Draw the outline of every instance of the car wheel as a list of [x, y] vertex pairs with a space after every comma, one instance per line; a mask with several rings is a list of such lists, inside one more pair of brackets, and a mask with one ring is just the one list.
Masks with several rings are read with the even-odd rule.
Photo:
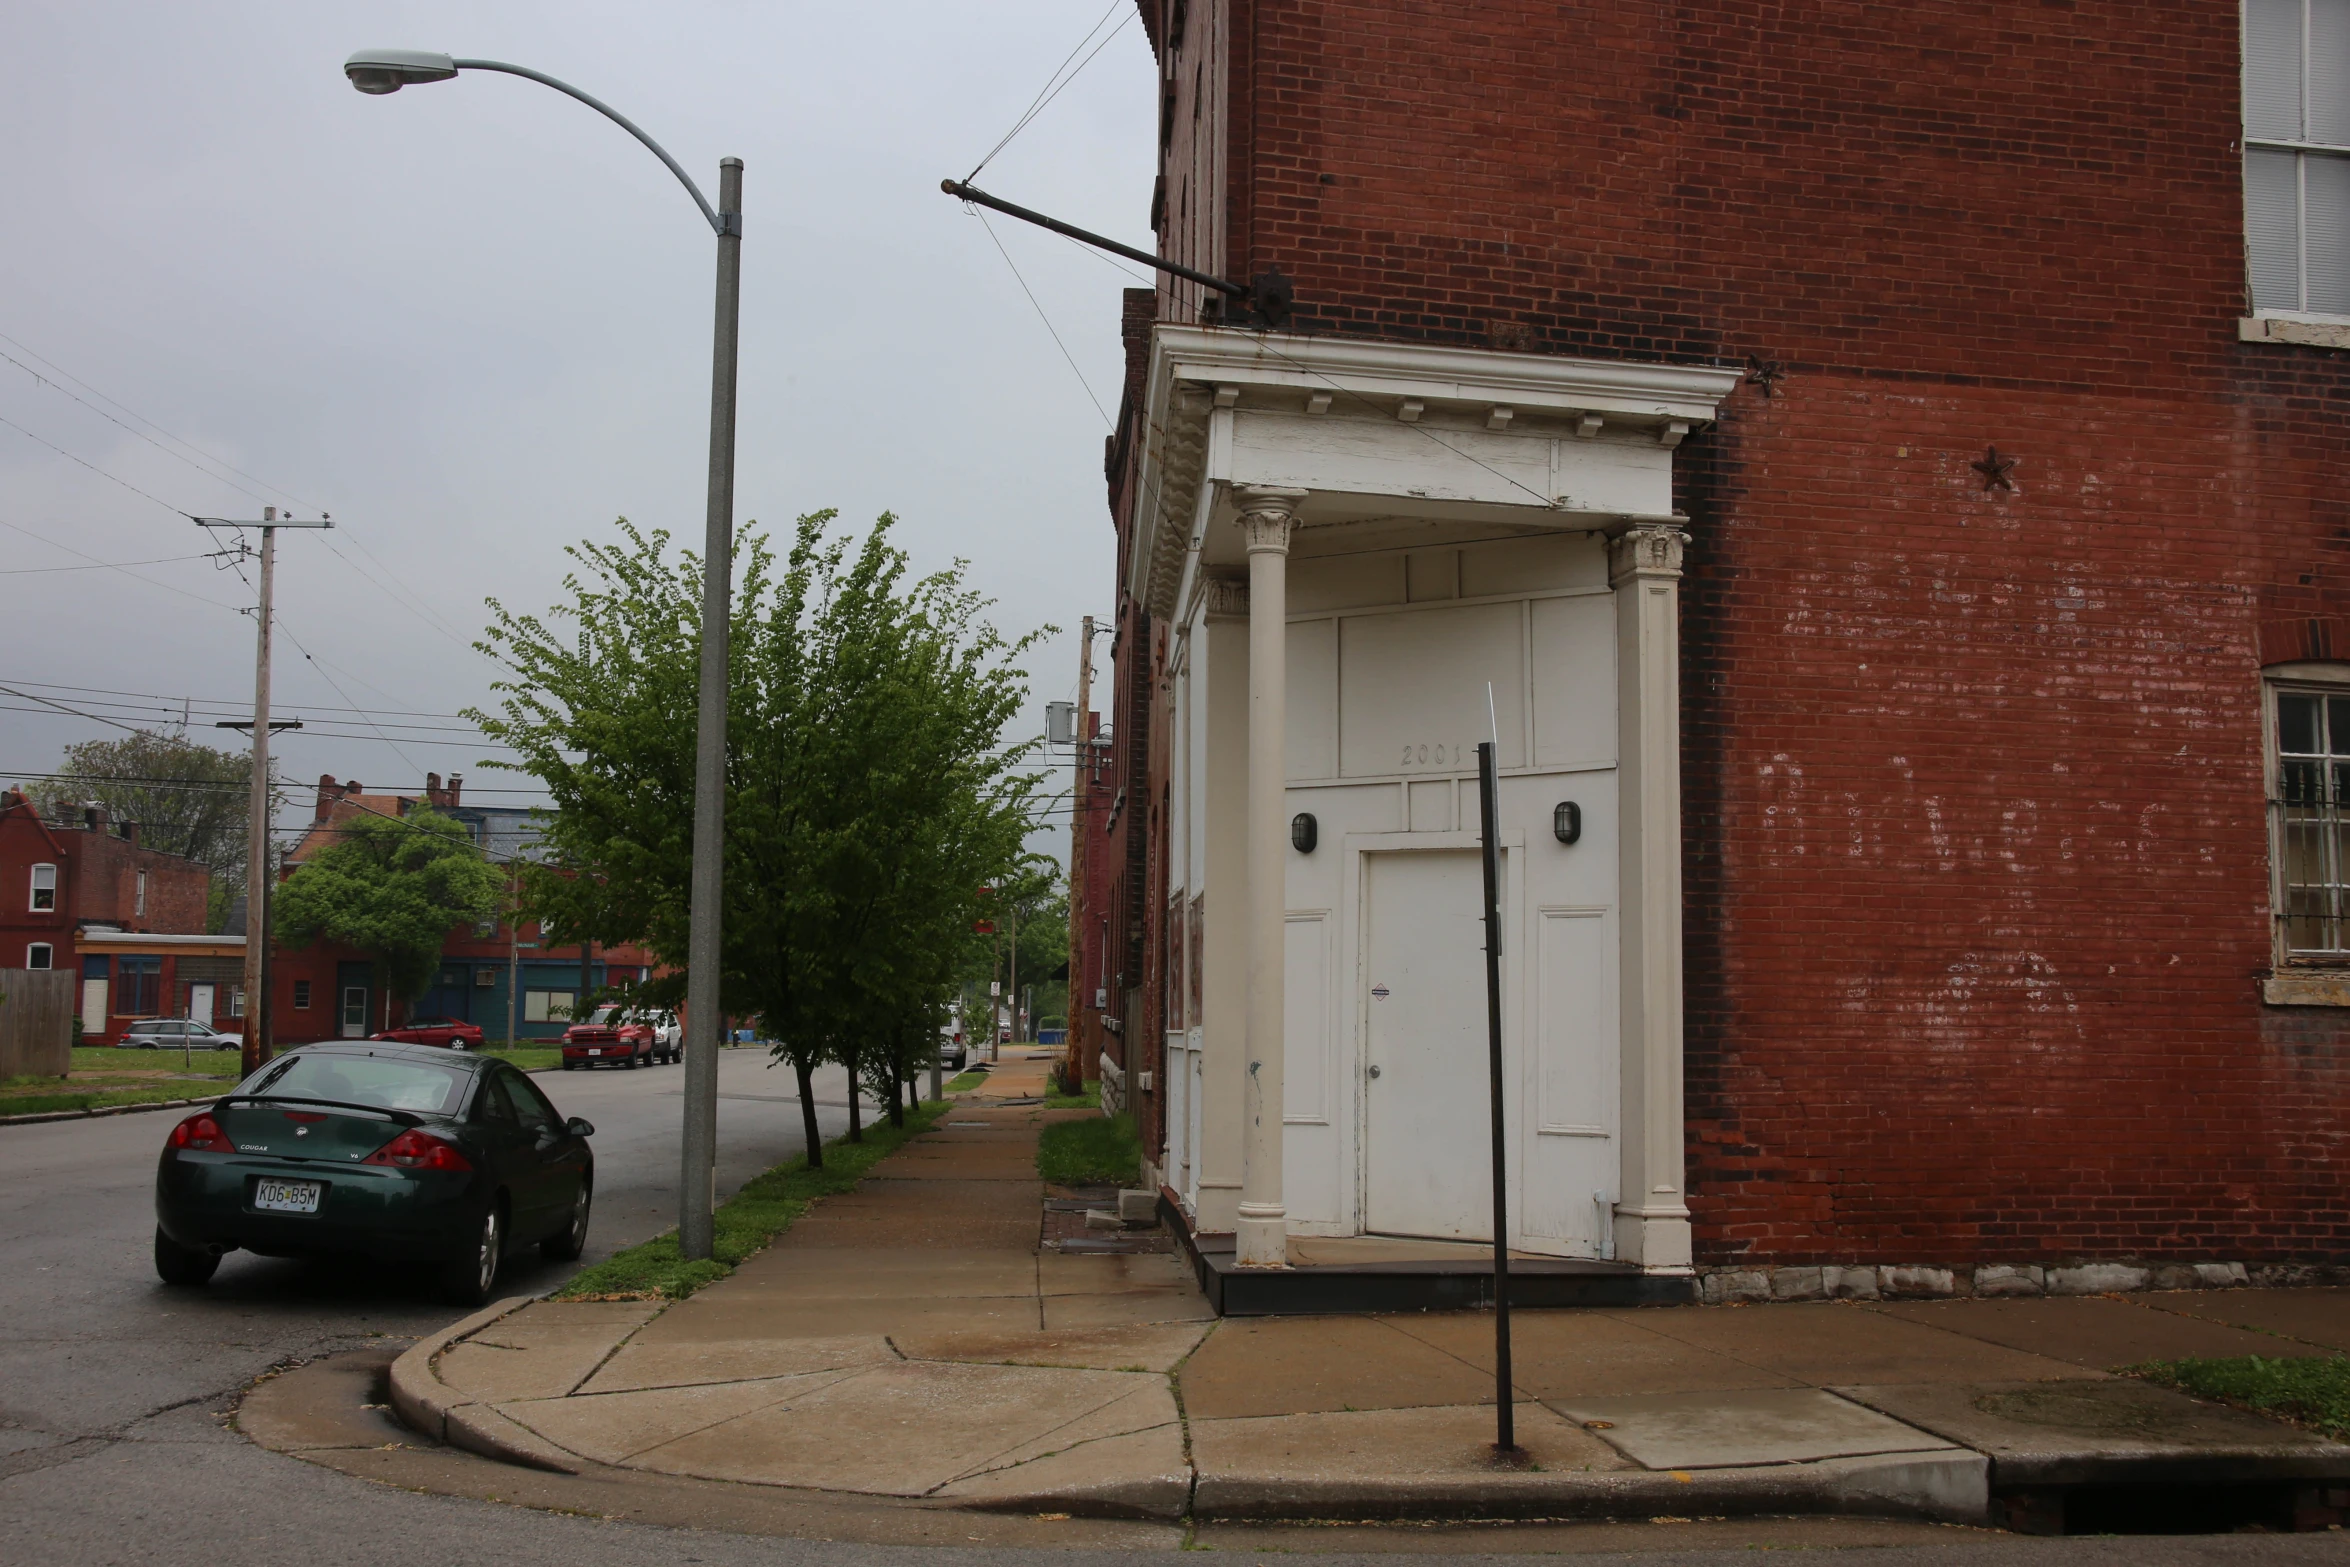
[[563, 1230], [541, 1241], [542, 1257], [551, 1262], [564, 1262], [575, 1260], [582, 1254], [589, 1227], [592, 1204], [592, 1183], [583, 1178], [576, 1193], [569, 1221]]
[[206, 1249], [184, 1247], [171, 1240], [158, 1225], [154, 1236], [153, 1255], [157, 1273], [164, 1283], [177, 1286], [203, 1286], [212, 1278], [219, 1264], [219, 1254]]
[[503, 1207], [494, 1200], [480, 1222], [471, 1245], [464, 1254], [444, 1264], [442, 1272], [442, 1293], [450, 1304], [473, 1307], [485, 1304], [491, 1296], [502, 1261], [505, 1240]]

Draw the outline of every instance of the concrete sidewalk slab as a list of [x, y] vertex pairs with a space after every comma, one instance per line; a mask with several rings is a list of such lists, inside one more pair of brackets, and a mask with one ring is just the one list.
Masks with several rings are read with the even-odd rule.
[[[2258, 1354], [2274, 1356], [2319, 1354], [2325, 1351], [2182, 1313], [2155, 1310], [2128, 1300], [2092, 1297], [2064, 1299], [1980, 1299], [1871, 1305], [1855, 1311], [1938, 1329], [1972, 1340], [2005, 1346], [2074, 1368], [2104, 1369], [2162, 1359], [2218, 1357]], [[1928, 1379], [1897, 1375], [1847, 1377], [1846, 1382], [1892, 1384]], [[1990, 1371], [1946, 1380], [1990, 1381], [2017, 1380], [2037, 1373], [2006, 1374]]]
[[673, 1343], [755, 1339], [760, 1337], [825, 1338], [863, 1335], [885, 1325], [889, 1333], [946, 1331], [965, 1327], [1004, 1331], [1034, 1331], [1047, 1327], [1035, 1296], [935, 1297], [910, 1302], [867, 1299], [791, 1302], [736, 1297], [715, 1299], [657, 1342]]
[[[1173, 1422], [1176, 1413], [1163, 1379], [1128, 1373], [906, 1362], [851, 1374], [787, 1403], [777, 1403], [638, 1455], [632, 1464], [661, 1471], [754, 1483], [918, 1496], [978, 1472], [1116, 1403], [1129, 1430]], [[1131, 1398], [1136, 1391], [1157, 1395], [1158, 1404]]]
[[2003, 1384], [1844, 1388], [1844, 1396], [1990, 1457], [1997, 1485], [2214, 1483], [2289, 1478], [2350, 1478], [2350, 1448], [2252, 1414], [2202, 1403], [2134, 1379], [2105, 1379]]
[[1214, 1311], [1196, 1289], [1168, 1290], [1049, 1297], [1041, 1300], [1041, 1326], [1052, 1331], [1181, 1322], [1206, 1322], [1215, 1320]]
[[[1799, 1380], [1653, 1331], [1643, 1324], [1644, 1313], [1630, 1317], [1598, 1312], [1562, 1309], [1512, 1311], [1513, 1375], [1520, 1395], [1543, 1399], [1568, 1396], [1595, 1397], [1796, 1386]], [[1494, 1319], [1490, 1313], [1400, 1314], [1376, 1319], [1475, 1368], [1490, 1383], [1495, 1362]]]
[[942, 1235], [926, 1219], [894, 1215], [885, 1217], [803, 1219], [793, 1230], [798, 1249], [814, 1250], [869, 1251], [896, 1249], [912, 1252], [967, 1249], [976, 1245], [1009, 1251], [1034, 1246], [1038, 1227], [1036, 1220], [986, 1220], [960, 1225], [952, 1235]]
[[[1036, 1295], [1038, 1261], [1032, 1244], [1020, 1251], [955, 1248], [878, 1252], [869, 1257], [807, 1256], [807, 1248], [777, 1246], [746, 1261], [723, 1285], [694, 1297], [687, 1306], [716, 1299], [720, 1289], [728, 1300], [754, 1296], [777, 1302], [851, 1299], [912, 1300], [941, 1296]], [[672, 1310], [648, 1331], [655, 1334], [684, 1307]]]
[[1642, 1466], [1654, 1470], [1738, 1468], [1952, 1449], [1950, 1441], [1814, 1387], [1653, 1395], [1639, 1397], [1554, 1400], [1551, 1407]]
[[992, 1510], [1040, 1512], [1064, 1516], [1072, 1507], [1096, 1517], [1177, 1518], [1188, 1508], [1193, 1478], [1180, 1426], [1170, 1423], [1142, 1431], [1081, 1442], [1017, 1465], [987, 1470], [939, 1489], [936, 1500]]
[[[1482, 1481], [1512, 1472], [1493, 1461], [1494, 1407], [1446, 1405], [1203, 1419], [1191, 1410], [1192, 1453], [1202, 1491], [1227, 1508], [1244, 1501], [1255, 1512], [1285, 1494], [1322, 1492], [1338, 1484], [1363, 1485], [1446, 1479]], [[1600, 1473], [1633, 1469], [1633, 1462], [1544, 1406], [1530, 1402], [1517, 1405], [1513, 1416], [1518, 1442], [1528, 1455], [1530, 1469], [1548, 1473]]]
[[[2311, 1287], [2301, 1288], [2154, 1293], [2136, 1297], [2137, 1302], [2147, 1307], [2288, 1338], [2350, 1353], [2350, 1288]], [[2283, 1353], [2280, 1346], [2267, 1353]]]
[[434, 1368], [442, 1381], [472, 1401], [495, 1404], [517, 1399], [562, 1398], [591, 1376], [619, 1345], [626, 1330], [612, 1327], [592, 1336], [576, 1336], [569, 1342], [521, 1348], [472, 1340], [454, 1345], [439, 1356]]
[[1038, 1255], [1038, 1286], [1042, 1295], [1111, 1294], [1162, 1290], [1196, 1292], [1195, 1280], [1186, 1262], [1170, 1254], [1079, 1254], [1052, 1252]]
[[1814, 1386], [1845, 1382], [1907, 1383], [1933, 1381], [2031, 1380], [2079, 1375], [2074, 1365], [1848, 1303], [1822, 1303], [1614, 1313], [1664, 1336]]
[[1393, 1327], [1387, 1319], [1362, 1317], [1226, 1319], [1183, 1367], [1180, 1378], [1186, 1411], [1196, 1420], [1375, 1409], [1491, 1403], [1494, 1387], [1491, 1375]]
[[808, 1395], [825, 1386], [856, 1374], [855, 1370], [834, 1370], [792, 1377], [512, 1402], [498, 1406], [499, 1412], [564, 1449], [607, 1465], [624, 1465], [636, 1455], [766, 1407]]
[[1208, 1331], [1207, 1323], [1178, 1322], [1135, 1326], [1026, 1332], [957, 1329], [892, 1335], [891, 1341], [904, 1358], [1167, 1373], [1196, 1348]]
[[650, 1342], [638, 1341], [624, 1345], [575, 1391], [584, 1394], [613, 1393], [731, 1381], [758, 1380], [875, 1364], [900, 1358], [889, 1339], [874, 1334], [814, 1338], [757, 1337], [742, 1339]]

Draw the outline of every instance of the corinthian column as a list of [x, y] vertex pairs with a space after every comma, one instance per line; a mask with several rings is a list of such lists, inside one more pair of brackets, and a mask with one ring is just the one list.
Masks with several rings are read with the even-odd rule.
[[1239, 1266], [1277, 1267], [1287, 1265], [1283, 1171], [1286, 861], [1285, 805], [1286, 695], [1286, 557], [1297, 504], [1306, 491], [1254, 486], [1236, 494], [1249, 562], [1249, 736], [1246, 803], [1246, 932], [1249, 945], [1241, 1198], [1236, 1227], [1236, 1261]]
[[1693, 1259], [1684, 1181], [1681, 811], [1678, 738], [1678, 588], [1687, 536], [1672, 524], [1642, 524], [1610, 542], [1610, 579], [1617, 605], [1621, 899], [1621, 1077], [1624, 1141], [1615, 1228], [1616, 1256], [1653, 1270], [1686, 1270]]

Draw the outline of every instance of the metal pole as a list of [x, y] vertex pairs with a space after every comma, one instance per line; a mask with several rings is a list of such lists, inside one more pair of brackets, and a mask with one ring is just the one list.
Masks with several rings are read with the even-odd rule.
[[510, 940], [506, 1044], [511, 1050], [518, 1042], [519, 993], [518, 988], [519, 925], [520, 918], [518, 876], [518, 867], [510, 867], [509, 906], [507, 913]]
[[[241, 1055], [242, 1070], [248, 1075], [259, 1070], [268, 1057], [260, 1026], [267, 936], [264, 912], [269, 900], [268, 875], [269, 787], [268, 759], [275, 527], [263, 526], [262, 531], [248, 836], [248, 890], [243, 981], [246, 999]], [[263, 520], [274, 520], [277, 509], [268, 506]]]
[[690, 906], [688, 1000], [680, 1204], [680, 1251], [685, 1260], [709, 1259], [713, 1254], [716, 1144], [716, 1101], [721, 1008], [723, 829], [726, 778], [731, 566], [740, 280], [742, 160], [721, 160], [710, 436]]
[[1091, 749], [1088, 714], [1092, 671], [1091, 650], [1095, 620], [1087, 614], [1082, 625], [1073, 768], [1072, 839], [1068, 867], [1068, 981], [1065, 1006], [1066, 1048], [1071, 1068], [1067, 1074], [1073, 1087], [1099, 1075], [1098, 1056], [1085, 1048], [1087, 1035], [1079, 1026], [1080, 1011], [1077, 1005], [1082, 971], [1081, 909], [1087, 830], [1087, 803], [1091, 778]]
[[1497, 1452], [1505, 1458], [1516, 1454], [1509, 1312], [1509, 1280], [1500, 961], [1501, 926], [1498, 907], [1497, 788], [1495, 746], [1492, 742], [1479, 742], [1478, 752], [1490, 1083], [1494, 1297], [1496, 1329]]

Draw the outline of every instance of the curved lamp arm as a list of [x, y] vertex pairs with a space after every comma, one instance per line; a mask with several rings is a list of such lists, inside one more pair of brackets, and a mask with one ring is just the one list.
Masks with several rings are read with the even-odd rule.
[[559, 79], [519, 65], [483, 59], [453, 58], [449, 63], [458, 70], [477, 70], [501, 72], [529, 79], [569, 95], [611, 119], [653, 152], [684, 185], [718, 236], [741, 236], [741, 214], [737, 212], [720, 213], [713, 208], [702, 192], [672, 156], [637, 125], [605, 103]]

